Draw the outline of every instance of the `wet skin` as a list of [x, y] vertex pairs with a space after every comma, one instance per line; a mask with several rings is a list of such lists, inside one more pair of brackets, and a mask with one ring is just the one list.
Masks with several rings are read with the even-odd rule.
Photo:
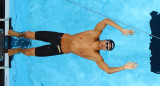
[[[138, 66], [137, 65], [136, 63], [129, 62], [124, 65], [125, 66], [117, 67], [110, 67], [105, 63], [103, 58], [99, 53], [100, 50], [106, 50], [106, 46], [107, 47], [111, 48], [111, 44], [110, 42], [108, 46], [106, 43], [107, 40], [100, 41], [99, 38], [99, 37], [103, 30], [106, 26], [107, 25], [113, 26], [114, 27], [119, 30], [126, 36], [129, 35], [127, 34], [133, 35], [134, 31], [133, 30], [129, 30], [121, 28], [121, 27], [114, 22], [106, 18], [97, 24], [95, 28], [92, 30], [87, 31], [72, 35], [68, 34], [64, 34], [62, 37], [61, 42], [61, 46], [62, 50], [65, 54], [69, 53], [73, 53], [82, 57], [96, 62], [99, 67], [100, 68], [105, 71], [105, 72], [109, 74], [113, 73], [126, 69], [134, 69]], [[8, 50], [8, 54], [11, 55], [15, 54], [19, 52], [21, 52], [26, 55], [31, 56], [35, 56], [35, 48], [26, 49], [22, 49], [19, 48], [15, 49], [10, 49]], [[35, 32], [31, 32], [29, 31], [22, 33], [15, 32], [11, 30], [9, 30], [8, 35], [10, 36], [23, 37], [36, 40], [35, 39]]]

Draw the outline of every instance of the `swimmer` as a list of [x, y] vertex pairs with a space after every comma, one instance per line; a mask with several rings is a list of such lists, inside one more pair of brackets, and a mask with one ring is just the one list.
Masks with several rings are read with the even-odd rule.
[[14, 49], [9, 49], [8, 52], [9, 56], [13, 55], [20, 52], [28, 56], [40, 56], [40, 57], [56, 55], [72, 53], [78, 55], [82, 57], [93, 61], [103, 70], [107, 73], [110, 74], [123, 70], [128, 69], [136, 69], [137, 65], [137, 63], [132, 63], [132, 61], [131, 61], [120, 67], [109, 67], [106, 62], [105, 64], [103, 57], [100, 55], [99, 51], [101, 50], [110, 51], [114, 49], [115, 45], [114, 41], [110, 39], [104, 40], [99, 40], [99, 36], [100, 36], [104, 28], [108, 25], [112, 26], [119, 30], [120, 32], [126, 36], [128, 35], [132, 35], [134, 34], [134, 30], [124, 29], [111, 20], [106, 18], [97, 24], [93, 30], [91, 30], [79, 33], [72, 35], [66, 33], [62, 33], [47, 31], [39, 31], [33, 32], [29, 31], [22, 33], [16, 32], [12, 30], [9, 30], [8, 33], [9, 36], [22, 37], [35, 40], [39, 40], [47, 42], [49, 42], [52, 44], [42, 46], [40, 47], [25, 49], [18, 48]]

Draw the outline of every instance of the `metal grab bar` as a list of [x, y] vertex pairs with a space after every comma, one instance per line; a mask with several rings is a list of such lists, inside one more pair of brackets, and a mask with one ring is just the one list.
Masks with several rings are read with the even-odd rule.
[[9, 18], [5, 18], [7, 19], [0, 19], [0, 21], [9, 21]]

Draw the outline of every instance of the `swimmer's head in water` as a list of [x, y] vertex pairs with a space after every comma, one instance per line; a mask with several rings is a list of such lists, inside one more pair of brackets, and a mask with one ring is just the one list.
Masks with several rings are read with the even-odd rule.
[[114, 49], [115, 45], [114, 41], [110, 39], [106, 39], [108, 40], [101, 41], [99, 45], [99, 46], [101, 49], [102, 50], [110, 51]]

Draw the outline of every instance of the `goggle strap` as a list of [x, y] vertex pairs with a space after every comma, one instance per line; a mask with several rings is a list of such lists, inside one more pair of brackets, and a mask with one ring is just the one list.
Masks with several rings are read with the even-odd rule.
[[112, 44], [112, 50], [113, 48], [113, 42]]

